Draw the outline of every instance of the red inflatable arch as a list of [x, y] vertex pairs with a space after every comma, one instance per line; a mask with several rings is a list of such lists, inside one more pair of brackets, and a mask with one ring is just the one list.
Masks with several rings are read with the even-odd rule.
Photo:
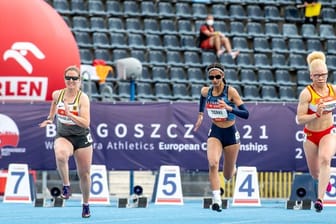
[[0, 100], [40, 101], [51, 100], [51, 95], [54, 90], [64, 87], [63, 70], [70, 65], [80, 65], [80, 59], [78, 47], [70, 29], [60, 15], [47, 3], [43, 0], [11, 0], [7, 1], [0, 1], [0, 16], [1, 14], [0, 27], [1, 32], [0, 39]]

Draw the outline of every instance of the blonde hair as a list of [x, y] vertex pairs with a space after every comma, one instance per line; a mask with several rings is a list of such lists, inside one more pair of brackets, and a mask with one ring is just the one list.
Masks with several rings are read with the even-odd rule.
[[67, 67], [64, 72], [64, 74], [65, 76], [68, 71], [73, 71], [77, 72], [77, 73], [80, 78], [80, 70], [76, 65], [72, 65], [68, 67]]
[[323, 68], [327, 69], [326, 60], [325, 54], [323, 52], [319, 51], [314, 51], [308, 55], [307, 58], [307, 62], [309, 67], [309, 71], [311, 71], [318, 67], [325, 67]]

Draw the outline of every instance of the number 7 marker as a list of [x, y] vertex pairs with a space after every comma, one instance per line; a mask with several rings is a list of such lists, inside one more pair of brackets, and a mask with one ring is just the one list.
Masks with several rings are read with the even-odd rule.
[[28, 170], [28, 165], [26, 164], [9, 164], [7, 179], [4, 196], [4, 202], [26, 203], [31, 203], [32, 201], [31, 189]]

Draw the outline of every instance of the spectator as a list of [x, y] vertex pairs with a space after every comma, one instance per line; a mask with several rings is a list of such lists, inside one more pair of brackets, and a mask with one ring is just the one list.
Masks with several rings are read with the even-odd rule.
[[304, 0], [302, 6], [305, 7], [305, 19], [304, 23], [311, 23], [315, 25], [316, 27], [317, 23], [318, 17], [320, 14], [320, 9], [321, 9], [320, 5], [316, 4], [318, 3], [318, 0]]
[[239, 54], [239, 51], [232, 51], [232, 49], [230, 41], [224, 34], [218, 31], [216, 31], [213, 25], [214, 23], [214, 18], [212, 15], [208, 15], [204, 24], [200, 26], [199, 43], [199, 47], [205, 50], [207, 50], [214, 49], [218, 58], [225, 52], [225, 50], [231, 55], [234, 60]]

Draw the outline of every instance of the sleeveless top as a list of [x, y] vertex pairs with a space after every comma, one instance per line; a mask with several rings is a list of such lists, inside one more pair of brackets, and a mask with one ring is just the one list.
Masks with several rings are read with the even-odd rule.
[[334, 95], [335, 97], [335, 94], [331, 84], [327, 84], [327, 86], [329, 90], [329, 95], [325, 97], [321, 97], [314, 89], [312, 86], [312, 85], [307, 86], [307, 88], [309, 91], [311, 95], [311, 98], [308, 109], [308, 114], [311, 114], [316, 113], [317, 109], [317, 105], [320, 101], [322, 98], [324, 103], [325, 101], [327, 105], [329, 100], [331, 104], [329, 105], [331, 106], [327, 106], [326, 110], [327, 110], [325, 113], [331, 112], [335, 107], [336, 102], [331, 102], [331, 101], [335, 100]]
[[228, 90], [229, 86], [225, 84], [223, 92], [218, 96], [213, 96], [212, 93], [213, 87], [210, 87], [208, 93], [206, 101], [206, 107], [208, 114], [209, 117], [214, 121], [224, 121], [229, 120], [227, 121], [235, 120], [235, 115], [222, 108], [219, 107], [218, 100], [221, 99], [227, 104], [232, 107], [235, 108], [235, 104], [228, 99]]
[[[65, 89], [62, 89], [57, 100], [56, 106], [57, 128], [57, 133], [62, 136], [67, 136], [74, 135], [78, 136], [81, 135], [85, 135], [89, 133], [89, 129], [88, 128], [84, 128], [79, 126], [65, 115], [64, 97]], [[82, 92], [78, 91], [77, 95], [72, 103], [68, 103], [68, 107], [70, 112], [71, 113], [78, 116], [79, 114], [79, 100]]]

